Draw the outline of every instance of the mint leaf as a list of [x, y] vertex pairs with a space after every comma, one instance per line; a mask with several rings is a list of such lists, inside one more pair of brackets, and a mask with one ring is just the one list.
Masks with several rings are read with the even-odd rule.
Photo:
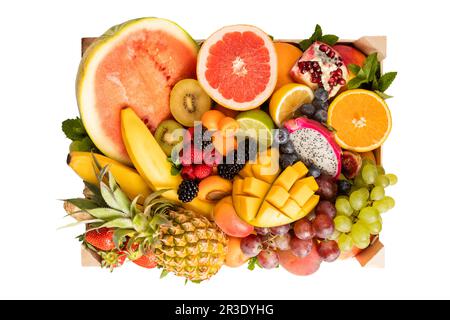
[[316, 41], [320, 39], [321, 39], [322, 35], [322, 30], [320, 26], [321, 25], [316, 24], [315, 30], [314, 32], [310, 38], [311, 41]]
[[377, 54], [378, 53], [372, 53], [366, 58], [362, 69], [367, 78], [370, 82], [370, 77], [372, 74], [375, 64], [375, 70], [376, 72]]
[[388, 89], [395, 79], [397, 75], [397, 72], [388, 72], [380, 77], [379, 82], [378, 90], [382, 92], [386, 91]]
[[371, 89], [375, 91], [375, 90], [379, 90], [379, 83], [377, 77], [375, 77], [372, 82]]
[[302, 40], [299, 44], [300, 48], [302, 51], [306, 51], [313, 43], [313, 41], [309, 39], [304, 39], [306, 40]]
[[335, 45], [339, 39], [340, 38], [335, 35], [328, 34], [323, 36], [319, 39], [323, 42], [331, 46]]
[[363, 84], [368, 82], [369, 81], [365, 78], [362, 78], [358, 76], [349, 81], [347, 85], [348, 89], [354, 89], [358, 88]]
[[385, 100], [394, 97], [389, 95], [388, 95], [383, 92], [382, 92], [378, 90], [373, 91], [378, 95]]
[[357, 75], [361, 69], [361, 67], [355, 64], [349, 64], [347, 67], [349, 71], [353, 73], [355, 75]]
[[87, 134], [85, 129], [80, 118], [76, 117], [78, 118], [72, 119], [68, 119], [62, 122], [62, 130], [68, 139], [73, 140], [71, 141], [79, 140], [83, 139]]

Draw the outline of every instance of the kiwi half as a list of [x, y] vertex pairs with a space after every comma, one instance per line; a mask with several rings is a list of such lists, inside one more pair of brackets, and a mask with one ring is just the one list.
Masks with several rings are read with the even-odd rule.
[[183, 138], [183, 134], [180, 135], [181, 131], [176, 131], [184, 128], [177, 122], [173, 120], [165, 120], [160, 123], [155, 132], [155, 138], [158, 143], [161, 147], [164, 152], [167, 156], [170, 156], [174, 147], [181, 142]]
[[203, 114], [211, 108], [211, 99], [206, 92], [202, 89], [197, 80], [193, 79], [185, 79], [178, 82], [173, 88], [170, 95], [170, 109], [173, 116], [178, 122], [185, 126], [190, 127], [194, 126], [194, 121], [200, 121]]

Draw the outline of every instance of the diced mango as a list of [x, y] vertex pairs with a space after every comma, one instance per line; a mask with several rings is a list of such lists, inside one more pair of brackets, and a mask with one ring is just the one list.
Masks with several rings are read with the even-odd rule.
[[292, 222], [292, 219], [287, 216], [283, 214], [276, 208], [272, 206], [272, 205], [265, 201], [261, 206], [256, 217], [252, 222], [253, 225], [260, 227], [270, 227], [283, 225]]
[[292, 199], [288, 199], [285, 204], [280, 210], [286, 215], [290, 217], [290, 218], [294, 220], [299, 215], [302, 210], [302, 208], [298, 205], [296, 201]]
[[271, 185], [265, 182], [254, 177], [248, 177], [244, 179], [243, 190], [244, 193], [251, 196], [263, 198], [267, 193], [270, 189]]
[[235, 178], [234, 182], [233, 183], [232, 195], [234, 196], [237, 195], [244, 195], [243, 189], [244, 181], [243, 179], [239, 178]]
[[273, 186], [270, 190], [266, 197], [266, 200], [271, 203], [271, 204], [277, 208], [280, 208], [284, 206], [290, 195], [289, 194], [283, 187], [279, 186]]
[[290, 191], [291, 192], [293, 192], [301, 187], [301, 186], [306, 185], [312, 190], [315, 192], [316, 191], [320, 188], [319, 187], [314, 177], [310, 176], [305, 178], [304, 178], [297, 181], [294, 185]]
[[272, 184], [274, 180], [278, 177], [279, 173], [279, 168], [278, 170], [275, 168], [271, 168], [271, 166], [265, 166], [258, 164], [254, 164], [252, 167], [252, 171], [254, 176], [259, 179], [264, 181], [270, 184]]
[[248, 177], [252, 177], [253, 175], [252, 168], [252, 164], [248, 163], [247, 163], [241, 171], [239, 172], [239, 176], [244, 177], [242, 178]]
[[306, 203], [311, 197], [314, 193], [314, 191], [310, 189], [307, 185], [303, 185], [297, 190], [292, 190], [294, 191], [290, 192], [291, 196], [299, 205], [299, 206], [303, 207]]
[[274, 185], [282, 186], [284, 189], [289, 190], [293, 185], [300, 177], [300, 175], [297, 170], [296, 170], [291, 166], [289, 166], [282, 172], [276, 180], [275, 179]]
[[303, 162], [299, 161], [300, 162], [295, 163], [292, 167], [298, 172], [300, 176], [299, 178], [303, 178], [308, 172], [309, 171], [307, 167], [305, 166]]
[[305, 215], [310, 213], [316, 206], [318, 203], [320, 199], [320, 196], [316, 195], [312, 195], [308, 201], [306, 202], [302, 208], [302, 212], [303, 210], [306, 214]]
[[256, 216], [261, 205], [262, 200], [263, 199], [259, 198], [244, 196], [238, 196], [234, 197], [233, 202], [236, 212], [243, 220], [248, 222], [250, 223], [255, 217]]

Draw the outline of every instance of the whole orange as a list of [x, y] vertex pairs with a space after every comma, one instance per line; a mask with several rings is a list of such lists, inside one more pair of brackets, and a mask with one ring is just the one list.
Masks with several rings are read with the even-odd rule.
[[302, 55], [302, 51], [297, 47], [291, 44], [283, 42], [275, 42], [274, 44], [277, 55], [278, 63], [277, 79], [276, 90], [286, 84], [294, 82], [290, 76], [290, 71], [294, 65]]

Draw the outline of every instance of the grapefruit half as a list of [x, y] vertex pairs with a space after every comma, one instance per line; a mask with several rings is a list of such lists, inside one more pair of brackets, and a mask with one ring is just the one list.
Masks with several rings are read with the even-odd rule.
[[168, 20], [156, 18], [140, 18], [113, 27], [93, 43], [85, 53], [80, 64], [77, 79], [77, 100], [82, 120], [90, 137], [98, 148], [106, 155], [114, 159], [127, 164], [131, 164], [122, 139], [120, 121], [120, 110], [126, 107], [132, 108], [148, 127], [153, 132], [160, 122], [170, 117], [169, 99], [171, 88], [181, 79], [194, 77], [198, 50], [198, 45], [185, 31], [176, 24]]
[[206, 92], [219, 104], [228, 108], [240, 111], [252, 109], [258, 107], [268, 99], [274, 90], [277, 80], [277, 57], [273, 42], [267, 34], [258, 28], [250, 25], [231, 25], [223, 28], [215, 32], [203, 43], [199, 52], [197, 64], [197, 79]]

